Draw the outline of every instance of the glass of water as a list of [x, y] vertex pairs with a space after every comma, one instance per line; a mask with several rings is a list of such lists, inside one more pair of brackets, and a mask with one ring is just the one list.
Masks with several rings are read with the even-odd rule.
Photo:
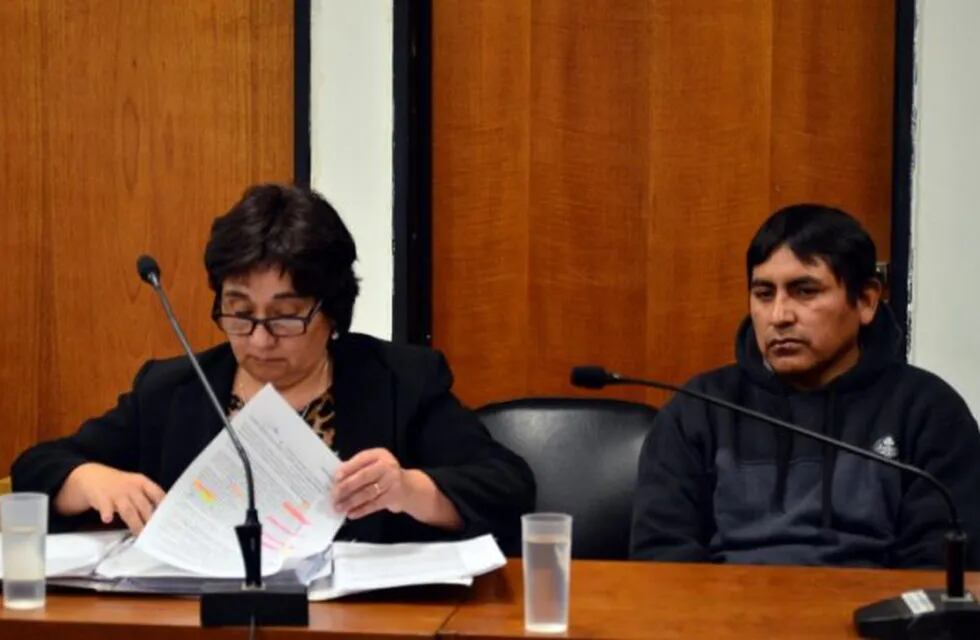
[[568, 626], [572, 517], [566, 514], [554, 513], [535, 513], [522, 516], [522, 528], [525, 630], [535, 633], [564, 633]]
[[6, 608], [19, 609], [31, 609], [45, 607], [45, 543], [48, 521], [48, 495], [24, 492], [0, 496], [0, 530], [2, 538], [3, 601]]

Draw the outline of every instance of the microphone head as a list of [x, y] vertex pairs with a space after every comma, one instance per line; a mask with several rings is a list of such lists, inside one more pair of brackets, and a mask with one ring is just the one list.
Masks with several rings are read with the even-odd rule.
[[603, 388], [612, 381], [612, 377], [603, 367], [595, 365], [575, 366], [571, 371], [571, 382], [574, 386], [595, 389]]
[[141, 279], [154, 287], [159, 283], [160, 275], [160, 269], [156, 260], [151, 255], [141, 255], [136, 262], [137, 270]]

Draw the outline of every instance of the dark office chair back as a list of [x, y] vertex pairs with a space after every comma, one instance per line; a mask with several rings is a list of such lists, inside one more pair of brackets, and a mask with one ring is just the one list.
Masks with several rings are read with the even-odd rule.
[[[484, 406], [476, 411], [494, 438], [523, 457], [533, 470], [537, 484], [537, 511], [569, 512], [573, 517], [572, 557], [599, 559], [626, 559], [628, 552], [631, 512], [640, 447], [656, 415], [656, 409], [648, 405], [618, 400], [579, 398], [525, 398]], [[520, 555], [520, 549], [503, 549], [509, 555]]]

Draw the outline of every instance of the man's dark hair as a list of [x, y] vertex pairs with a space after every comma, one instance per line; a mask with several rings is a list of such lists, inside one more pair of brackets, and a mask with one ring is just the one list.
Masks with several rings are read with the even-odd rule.
[[228, 277], [243, 275], [257, 268], [277, 267], [290, 276], [295, 290], [299, 295], [313, 297], [321, 302], [321, 311], [335, 322], [335, 330], [342, 334], [348, 331], [359, 286], [352, 266], [356, 258], [356, 248], [352, 237], [334, 208], [321, 196], [308, 188], [275, 184], [264, 184], [248, 188], [241, 199], [226, 214], [214, 220], [204, 258], [210, 286], [215, 293], [217, 306], [223, 283]]
[[849, 303], [855, 304], [862, 290], [876, 275], [876, 250], [872, 239], [856, 219], [839, 209], [817, 204], [796, 204], [778, 210], [764, 222], [750, 243], [746, 256], [747, 276], [750, 287], [753, 269], [767, 260], [780, 247], [787, 246], [800, 261], [810, 263], [819, 258], [825, 261], [838, 280], [844, 283]]

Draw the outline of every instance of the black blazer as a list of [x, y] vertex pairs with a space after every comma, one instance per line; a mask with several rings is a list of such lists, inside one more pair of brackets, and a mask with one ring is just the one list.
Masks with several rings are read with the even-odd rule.
[[[441, 353], [420, 347], [396, 345], [360, 334], [348, 334], [332, 343], [336, 435], [333, 446], [344, 461], [363, 449], [382, 447], [389, 449], [404, 467], [424, 470], [457, 508], [465, 524], [463, 532], [451, 533], [421, 523], [404, 514], [382, 512], [345, 524], [337, 538], [379, 542], [430, 540], [494, 533], [503, 545], [514, 544], [520, 537], [519, 515], [534, 509], [534, 476], [522, 458], [492, 440], [483, 424], [451, 394], [452, 375]], [[68, 474], [83, 462], [98, 462], [123, 470], [141, 472], [166, 490], [221, 429], [221, 423], [186, 357], [178, 358], [146, 362], [136, 376], [132, 390], [120, 396], [116, 407], [100, 417], [86, 421], [74, 435], [36, 445], [19, 456], [11, 469], [14, 490], [46, 492], [53, 500]], [[237, 364], [228, 343], [199, 354], [200, 363], [222, 405], [227, 407]], [[51, 514], [52, 531], [76, 527], [85, 517], [67, 518]]]

